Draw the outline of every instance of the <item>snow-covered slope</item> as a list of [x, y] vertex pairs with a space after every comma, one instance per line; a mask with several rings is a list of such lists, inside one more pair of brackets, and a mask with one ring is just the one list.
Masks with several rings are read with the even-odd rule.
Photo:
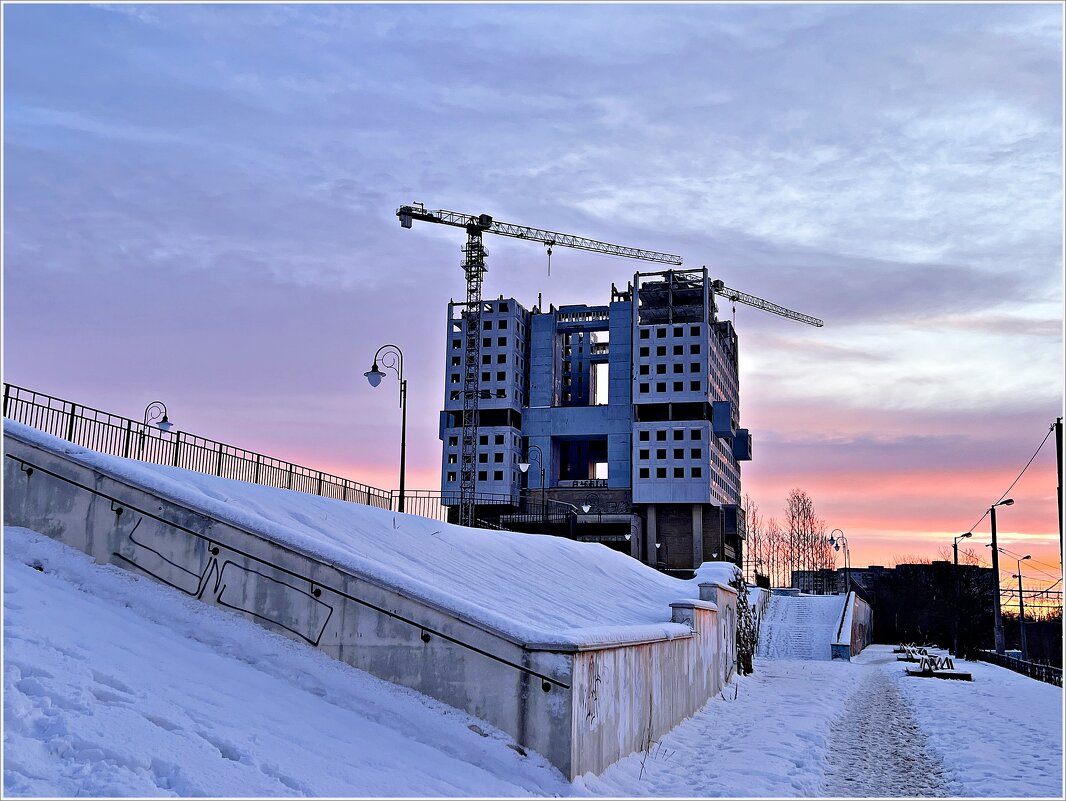
[[[520, 756], [502, 733], [456, 710], [381, 681], [280, 636], [130, 572], [92, 564], [88, 557], [40, 535], [11, 528], [4, 530], [4, 796], [457, 796], [576, 795], [702, 797], [807, 797], [826, 794], [822, 782], [832, 735], [842, 714], [870, 700], [859, 688], [882, 672], [892, 677], [911, 706], [955, 796], [1062, 797], [1062, 690], [984, 663], [966, 663], [974, 682], [924, 681], [905, 677], [889, 646], [872, 646], [852, 661], [755, 660], [756, 674], [739, 678], [703, 709], [644, 751], [622, 759], [599, 777], [585, 776], [570, 785], [538, 755]], [[868, 763], [849, 764], [860, 790]]]
[[776, 595], [771, 598], [761, 626], [758, 653], [761, 657], [785, 659], [828, 660], [832, 658], [831, 648], [844, 607], [844, 596], [784, 596]]
[[4, 795], [67, 796], [456, 796], [550, 795], [570, 792], [568, 782], [538, 754], [519, 755], [506, 735], [464, 713], [385, 682], [239, 618], [116, 567], [94, 565], [90, 557], [25, 529], [5, 528], [4, 541]]
[[480, 622], [521, 642], [602, 643], [637, 637], [667, 637], [688, 634], [689, 627], [671, 623], [670, 602], [698, 597], [699, 581], [727, 581], [735, 567], [727, 563], [706, 563], [691, 582], [674, 579], [600, 544], [574, 542], [563, 538], [460, 527], [421, 517], [106, 455], [82, 448], [29, 427], [5, 419], [5, 431], [132, 482], [219, 519], [256, 532], [299, 551]]

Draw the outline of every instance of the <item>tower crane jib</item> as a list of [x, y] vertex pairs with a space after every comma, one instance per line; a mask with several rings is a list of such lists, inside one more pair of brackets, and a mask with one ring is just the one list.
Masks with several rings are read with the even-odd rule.
[[710, 283], [713, 292], [732, 301], [744, 303], [753, 307], [779, 315], [795, 321], [821, 328], [825, 324], [821, 319], [792, 310], [761, 298], [738, 291], [725, 286], [723, 281], [715, 280]]

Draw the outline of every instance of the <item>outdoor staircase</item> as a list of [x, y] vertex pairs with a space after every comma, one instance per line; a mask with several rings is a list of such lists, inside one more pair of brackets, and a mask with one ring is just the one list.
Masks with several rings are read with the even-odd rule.
[[801, 595], [795, 596], [773, 595], [762, 620], [758, 656], [765, 658], [805, 660], [832, 660], [831, 645], [835, 639], [845, 600], [844, 595], [814, 596]]

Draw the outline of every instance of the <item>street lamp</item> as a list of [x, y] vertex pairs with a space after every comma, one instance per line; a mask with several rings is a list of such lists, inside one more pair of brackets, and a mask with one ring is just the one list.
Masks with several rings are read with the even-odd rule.
[[1019, 601], [1019, 619], [1021, 648], [1023, 660], [1028, 661], [1027, 645], [1025, 627], [1024, 597], [1023, 594], [1022, 577], [1020, 565], [1021, 561], [1032, 559], [1030, 554], [1016, 560], [1018, 573], [1014, 577], [1018, 579]]
[[[664, 571], [668, 569], [668, 546], [663, 547], [665, 545], [663, 541], [656, 541], [655, 546], [656, 550], [657, 564], [662, 564]], [[662, 561], [659, 560], [659, 550], [662, 550]]]
[[582, 505], [583, 510], [587, 515], [592, 508], [597, 508], [599, 520], [602, 524], [602, 507], [598, 495], [595, 493], [589, 493], [586, 496]]
[[993, 504], [989, 509], [990, 514], [992, 561], [992, 567], [994, 587], [993, 598], [995, 649], [998, 654], [1003, 655], [1005, 648], [1001, 611], [998, 556], [996, 507], [1001, 506], [1010, 506], [1014, 504], [1014, 500], [1008, 498]]
[[405, 467], [406, 445], [406, 413], [407, 383], [403, 375], [403, 353], [397, 345], [387, 344], [380, 347], [375, 354], [371, 369], [364, 374], [372, 387], [378, 387], [385, 373], [380, 370], [378, 364], [379, 358], [385, 367], [391, 369], [397, 374], [399, 381], [399, 398], [401, 410], [401, 434], [398, 511], [402, 513], [405, 509]]
[[150, 422], [158, 420], [156, 425], [162, 432], [166, 432], [170, 430], [172, 425], [167, 416], [167, 408], [163, 402], [158, 400], [150, 402], [144, 411], [143, 427], [140, 433], [138, 459], [143, 455], [144, 444], [145, 440], [145, 434]]
[[[835, 551], [841, 551], [841, 543], [844, 547], [845, 569], [845, 596], [850, 589], [850, 575], [849, 571], [850, 563], [850, 554], [847, 539], [843, 531], [839, 529], [833, 529], [830, 534], [828, 541]], [[839, 531], [839, 536], [835, 538], [832, 535]]]
[[954, 645], [953, 652], [957, 658], [959, 651], [958, 632], [959, 630], [959, 611], [960, 598], [958, 574], [959, 559], [958, 554], [958, 540], [972, 537], [972, 532], [966, 532], [953, 539], [953, 576], [955, 603], [954, 626]]
[[527, 460], [519, 463], [519, 468], [522, 473], [526, 473], [530, 468], [534, 455], [540, 467], [540, 480], [542, 521], [546, 520], [545, 485], [545, 474], [542, 451], [540, 447], [534, 444], [527, 447]]

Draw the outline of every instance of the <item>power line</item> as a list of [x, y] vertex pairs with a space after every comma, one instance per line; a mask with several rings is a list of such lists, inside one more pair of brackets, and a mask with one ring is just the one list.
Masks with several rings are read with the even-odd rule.
[[[1031, 465], [1054, 430], [1053, 426], [1047, 433], [1033, 455], [1022, 470], [1017, 477], [996, 502], [997, 504], [1008, 496], [1010, 492]], [[989, 514], [987, 509], [981, 516], [967, 531], [973, 531], [984, 519]]]
[[1000, 546], [999, 548], [1000, 552], [1013, 556], [1016, 560], [1027, 561], [1029, 564], [1031, 572], [1038, 573], [1052, 579], [1056, 578], [1061, 575], [1058, 571], [1055, 573], [1050, 573], [1031, 566], [1038, 564], [1044, 564], [1030, 558], [1026, 560], [1021, 560], [1022, 555], [1007, 548]]

